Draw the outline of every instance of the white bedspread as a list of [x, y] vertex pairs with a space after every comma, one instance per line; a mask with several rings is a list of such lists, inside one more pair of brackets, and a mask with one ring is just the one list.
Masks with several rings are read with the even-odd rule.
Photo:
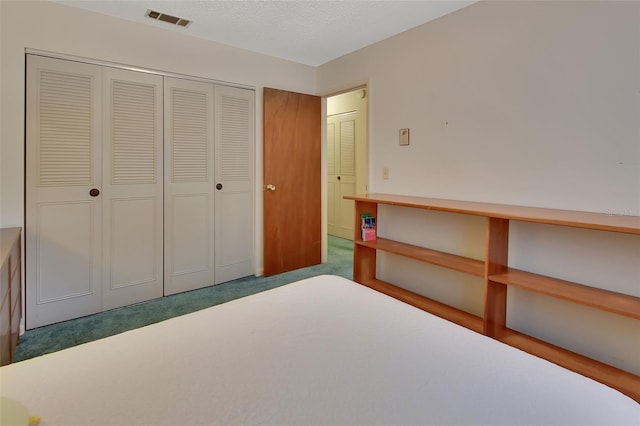
[[320, 276], [87, 344], [0, 368], [1, 395], [21, 401], [31, 413], [42, 416], [42, 425], [210, 425], [215, 424], [342, 425], [615, 425], [640, 424], [640, 405], [615, 390], [550, 363], [453, 324], [340, 277]]

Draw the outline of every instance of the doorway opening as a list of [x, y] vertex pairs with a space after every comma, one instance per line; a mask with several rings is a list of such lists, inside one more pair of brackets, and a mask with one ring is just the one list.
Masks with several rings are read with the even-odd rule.
[[329, 236], [353, 240], [354, 232], [354, 201], [342, 198], [346, 195], [362, 194], [368, 192], [368, 152], [367, 121], [368, 116], [367, 93], [366, 87], [359, 87], [350, 91], [331, 96], [327, 98], [327, 200], [327, 232]]

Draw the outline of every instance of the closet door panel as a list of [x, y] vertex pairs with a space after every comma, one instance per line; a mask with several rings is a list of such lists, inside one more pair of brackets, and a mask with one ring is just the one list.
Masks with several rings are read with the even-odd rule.
[[207, 273], [211, 265], [209, 239], [200, 230], [211, 228], [209, 207], [210, 203], [210, 195], [206, 194], [194, 194], [176, 195], [172, 197], [172, 215], [173, 219], [171, 233], [171, 239], [173, 243], [173, 260], [171, 267], [174, 275], [177, 276], [195, 273]]
[[214, 108], [214, 84], [165, 77], [164, 93], [165, 105], [164, 115], [165, 137], [165, 279], [164, 293], [167, 295], [208, 286], [214, 283], [214, 150], [213, 114]]
[[100, 94], [102, 71], [98, 66], [27, 55], [26, 130], [26, 221], [25, 225], [26, 275], [26, 325], [29, 329], [77, 317], [99, 312], [102, 305], [101, 259], [102, 249], [101, 223], [102, 219], [102, 198], [89, 196], [92, 189], [102, 190], [100, 141], [101, 133], [101, 111]]
[[163, 149], [163, 89], [162, 76], [119, 69], [105, 68], [103, 72], [103, 182], [103, 236], [104, 240], [103, 263], [103, 308], [107, 310], [163, 296], [163, 165], [162, 161]]
[[217, 222], [225, 225], [216, 226], [216, 284], [248, 276], [254, 274], [253, 253], [253, 245], [244, 243], [253, 240], [253, 233], [252, 222], [246, 219], [251, 211], [252, 200], [248, 194], [232, 193], [222, 195], [224, 208], [217, 212]]
[[[91, 202], [80, 201], [63, 203], [42, 203], [37, 207], [38, 249], [37, 263], [39, 276], [37, 291], [37, 302], [43, 304], [93, 295], [100, 282], [92, 279], [92, 269], [95, 265], [89, 260], [100, 252], [93, 243], [93, 229], [98, 213]], [[44, 285], [54, 281], [57, 285]]]
[[[159, 225], [157, 218], [158, 204], [158, 197], [112, 199], [110, 203], [110, 212], [109, 233], [110, 247], [109, 254], [110, 266], [109, 270], [111, 290], [120, 289], [152, 282], [159, 282], [158, 258], [160, 257], [157, 252], [159, 241], [157, 229]], [[150, 296], [159, 297], [157, 293]]]
[[216, 154], [215, 158], [216, 190], [215, 194], [216, 212], [215, 226], [216, 232], [215, 283], [219, 283], [255, 274], [254, 257], [254, 179], [255, 162], [254, 157], [255, 135], [255, 93], [251, 90], [220, 86], [215, 87], [215, 106]]

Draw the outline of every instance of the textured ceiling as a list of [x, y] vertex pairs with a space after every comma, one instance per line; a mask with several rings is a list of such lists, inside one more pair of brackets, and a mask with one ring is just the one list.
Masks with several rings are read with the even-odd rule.
[[[130, 20], [143, 24], [157, 26], [208, 40], [313, 66], [317, 66], [466, 6], [475, 2], [470, 0], [432, 0], [396, 1], [383, 0], [365, 1], [343, 0], [339, 1], [327, 0], [304, 1], [300, 0], [279, 1], [179, 0], [53, 0], [60, 3]], [[148, 8], [154, 10], [194, 21], [187, 28], [156, 21], [144, 16]]]

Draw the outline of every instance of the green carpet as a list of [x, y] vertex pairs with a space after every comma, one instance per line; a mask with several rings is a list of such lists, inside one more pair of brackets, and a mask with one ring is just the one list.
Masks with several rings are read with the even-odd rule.
[[173, 317], [189, 313], [252, 294], [284, 285], [302, 279], [322, 274], [332, 274], [352, 279], [353, 251], [353, 242], [329, 235], [328, 244], [328, 263], [297, 270], [269, 277], [256, 277], [252, 276], [205, 288], [161, 298], [138, 304], [27, 331], [21, 336], [16, 351], [16, 361], [24, 360], [123, 332], [132, 329], [141, 327]]

